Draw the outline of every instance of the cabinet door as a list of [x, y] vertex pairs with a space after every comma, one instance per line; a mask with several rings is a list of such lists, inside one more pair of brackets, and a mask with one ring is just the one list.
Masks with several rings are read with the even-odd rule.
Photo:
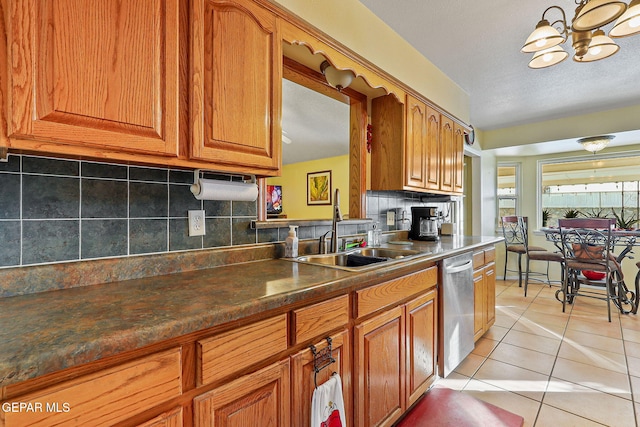
[[54, 150], [64, 154], [64, 146], [73, 145], [85, 148], [113, 149], [175, 156], [178, 152], [179, 48], [178, 1], [174, 0], [132, 0], [93, 2], [81, 0], [51, 0], [44, 2], [15, 0], [11, 4], [11, 76], [11, 99], [9, 133], [11, 137], [54, 143]]
[[289, 360], [287, 360], [271, 365], [259, 371], [239, 378], [227, 384], [196, 397], [194, 401], [194, 422], [196, 426], [206, 427], [213, 426], [220, 427], [253, 426], [261, 425], [270, 426], [290, 426]]
[[410, 407], [427, 389], [435, 378], [436, 354], [437, 319], [436, 291], [435, 289], [415, 299], [406, 304], [406, 344], [407, 360], [406, 364], [407, 372], [407, 399], [406, 408]]
[[157, 417], [142, 424], [138, 425], [138, 427], [183, 427], [183, 408], [179, 407], [167, 412], [162, 414]]
[[444, 116], [441, 116], [440, 136], [441, 158], [441, 173], [440, 190], [445, 191], [452, 192], [454, 187], [454, 163], [455, 159], [454, 148], [454, 124], [452, 120]]
[[249, 0], [195, 0], [192, 5], [191, 32], [191, 157], [246, 172], [256, 169], [276, 174], [280, 166], [281, 140], [281, 76], [282, 48], [276, 16]]
[[420, 189], [425, 188], [426, 180], [425, 174], [426, 170], [427, 155], [426, 150], [426, 120], [427, 108], [425, 104], [411, 96], [407, 95], [406, 135], [405, 150], [405, 185], [409, 187], [415, 187]]
[[486, 314], [486, 306], [487, 300], [485, 295], [484, 269], [474, 270], [473, 280], [474, 284], [474, 341], [476, 341], [483, 335], [485, 331], [484, 327]]
[[440, 162], [440, 125], [441, 115], [433, 108], [427, 107], [426, 128], [426, 163], [425, 184], [425, 188], [429, 189], [438, 190], [440, 186], [441, 160]]
[[457, 193], [463, 193], [464, 168], [464, 129], [456, 123], [454, 124], [453, 159], [453, 191]]
[[355, 425], [359, 427], [390, 426], [399, 418], [405, 409], [405, 325], [403, 313], [404, 307], [398, 306], [356, 326], [354, 330], [354, 353], [356, 359], [354, 365], [355, 390], [354, 403], [356, 421]]
[[485, 289], [486, 297], [486, 309], [485, 330], [487, 330], [495, 323], [496, 289], [495, 263], [491, 263], [486, 266], [484, 272]]
[[[314, 372], [313, 353], [307, 348], [292, 356], [292, 425], [302, 427], [310, 426], [311, 406], [314, 388]], [[352, 412], [352, 387], [349, 331], [345, 331], [332, 336], [332, 356], [335, 362], [317, 374], [317, 384], [319, 385], [327, 381], [334, 371], [341, 376], [347, 424], [351, 426]], [[327, 347], [327, 340], [323, 340], [314, 344], [318, 352]]]

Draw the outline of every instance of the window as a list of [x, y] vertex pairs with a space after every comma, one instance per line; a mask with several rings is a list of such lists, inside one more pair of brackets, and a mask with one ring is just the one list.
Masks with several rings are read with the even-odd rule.
[[500, 218], [506, 216], [518, 215], [519, 211], [520, 177], [520, 164], [515, 164], [499, 163], [497, 169], [497, 190], [499, 226], [502, 226]]
[[571, 161], [553, 161], [540, 163], [541, 186], [540, 191], [541, 208], [549, 214], [548, 226], [557, 226], [557, 219], [574, 216], [583, 217], [601, 217], [616, 218], [618, 228], [636, 228], [640, 212], [640, 175], [637, 171], [640, 163], [640, 155], [603, 157], [599, 156], [594, 159], [583, 159]]

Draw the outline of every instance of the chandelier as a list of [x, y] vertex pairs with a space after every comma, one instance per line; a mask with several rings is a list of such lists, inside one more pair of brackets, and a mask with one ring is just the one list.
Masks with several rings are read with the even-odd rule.
[[[571, 35], [574, 52], [573, 60], [577, 62], [591, 62], [606, 58], [616, 53], [620, 47], [610, 38], [625, 37], [640, 33], [640, 0], [632, 0], [628, 6], [624, 1], [614, 0], [575, 0], [577, 6], [573, 20], [568, 25], [564, 10], [558, 6], [551, 6], [544, 11], [541, 19], [535, 29], [527, 39], [521, 51], [525, 53], [534, 53], [533, 57], [529, 63], [529, 67], [536, 69], [549, 67], [565, 60], [569, 55], [560, 45], [565, 42]], [[544, 16], [552, 10], [558, 10], [563, 17], [551, 23]], [[608, 37], [601, 28], [617, 19]]]
[[599, 151], [607, 147], [610, 141], [616, 137], [613, 135], [604, 135], [600, 136], [596, 136], [583, 138], [577, 140], [577, 142], [581, 144], [585, 150], [592, 152], [594, 154]]

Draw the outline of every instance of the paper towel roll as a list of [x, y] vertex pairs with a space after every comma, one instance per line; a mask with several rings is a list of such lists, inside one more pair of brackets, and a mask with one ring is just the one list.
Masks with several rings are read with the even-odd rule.
[[191, 190], [197, 200], [217, 200], [240, 201], [256, 201], [258, 194], [258, 186], [254, 183], [234, 182], [206, 179], [199, 179], [196, 184], [191, 185]]

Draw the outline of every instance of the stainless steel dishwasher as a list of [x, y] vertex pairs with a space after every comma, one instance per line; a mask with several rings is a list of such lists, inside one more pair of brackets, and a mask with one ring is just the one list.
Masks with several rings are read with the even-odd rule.
[[443, 326], [442, 330], [443, 360], [440, 364], [443, 377], [447, 377], [465, 358], [474, 348], [474, 301], [473, 262], [472, 253], [466, 253], [442, 260], [442, 315], [441, 322]]

